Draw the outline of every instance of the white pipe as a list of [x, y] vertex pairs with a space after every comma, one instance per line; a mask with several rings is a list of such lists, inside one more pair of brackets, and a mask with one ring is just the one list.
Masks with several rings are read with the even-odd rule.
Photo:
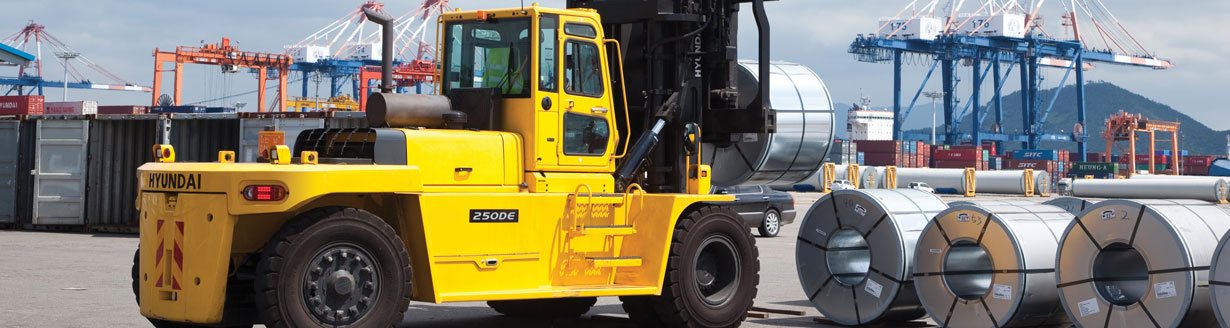
[[976, 171], [977, 186], [979, 193], [1023, 195], [1026, 195], [1030, 185], [1035, 183], [1034, 180], [1026, 176], [1025, 171], [1021, 170], [1006, 170], [1002, 171]]
[[919, 182], [926, 183], [938, 193], [945, 194], [966, 194], [966, 190], [967, 182], [964, 169], [941, 169], [919, 168], [899, 168], [897, 171], [897, 180], [899, 186], [905, 186], [910, 183]]
[[1180, 180], [1134, 179], [1077, 179], [1072, 182], [1071, 188], [1073, 196], [1079, 197], [1102, 198], [1153, 199], [1161, 198], [1170, 199], [1190, 199], [1214, 202], [1222, 202], [1226, 199], [1227, 182], [1222, 180], [1194, 180], [1190, 179]]

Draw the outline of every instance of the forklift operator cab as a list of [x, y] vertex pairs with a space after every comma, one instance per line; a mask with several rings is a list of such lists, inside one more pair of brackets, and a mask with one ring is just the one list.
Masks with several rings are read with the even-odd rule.
[[[457, 90], [475, 88], [493, 88], [501, 98], [502, 122], [496, 122], [500, 130], [517, 133], [525, 138], [525, 171], [533, 172], [613, 173], [615, 167], [615, 149], [622, 137], [616, 127], [609, 70], [604, 58], [608, 58], [600, 33], [597, 15], [587, 11], [570, 11], [566, 14], [545, 13], [540, 9], [536, 11], [449, 13], [442, 15], [442, 46], [443, 72], [442, 91], [446, 96]], [[601, 183], [605, 187], [594, 192], [615, 192], [613, 183]], [[537, 12], [538, 17], [528, 17]]]

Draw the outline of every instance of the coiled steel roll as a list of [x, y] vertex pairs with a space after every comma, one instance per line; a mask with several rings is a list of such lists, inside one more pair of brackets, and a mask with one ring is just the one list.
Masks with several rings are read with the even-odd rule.
[[970, 181], [965, 169], [945, 169], [923, 168], [899, 168], [897, 171], [897, 179], [899, 186], [906, 186], [910, 183], [921, 182], [926, 183], [935, 190], [936, 193], [945, 194], [966, 194], [974, 185], [974, 181]]
[[1216, 202], [1224, 201], [1227, 193], [1228, 185], [1226, 181], [1218, 179], [1202, 180], [1190, 180], [1120, 179], [1078, 179], [1073, 181], [1071, 187], [1072, 195], [1080, 197], [1145, 199], [1165, 197], [1171, 199], [1189, 199]]
[[[771, 91], [765, 103], [776, 111], [776, 133], [756, 135], [752, 138], [745, 138], [729, 144], [705, 144], [702, 153], [704, 161], [712, 167], [712, 183], [717, 186], [758, 185], [789, 187], [810, 177], [819, 169], [831, 146], [834, 133], [834, 110], [827, 87], [815, 72], [803, 65], [784, 62], [772, 62], [771, 67]], [[742, 108], [746, 108], [756, 96], [758, 82], [758, 63], [751, 61], [740, 61], [736, 74], [738, 78], [739, 101]]]
[[1217, 325], [1207, 285], [1209, 266], [1218, 242], [1230, 228], [1230, 213], [1215, 204], [1192, 200], [1106, 200], [1087, 208], [1064, 232], [1057, 258], [1060, 295], [1066, 310], [1074, 323], [1082, 327], [1212, 327]]
[[1215, 311], [1217, 319], [1222, 327], [1230, 327], [1230, 249], [1230, 233], [1224, 235], [1219, 242], [1211, 263], [1209, 275], [1210, 275], [1209, 282], [1212, 306]]
[[948, 206], [934, 194], [909, 189], [877, 190], [838, 190], [824, 196], [813, 205], [801, 224], [796, 250], [797, 271], [806, 297], [826, 318], [844, 325], [853, 325], [918, 319], [925, 315], [911, 282], [912, 262], [916, 240], [928, 221]]
[[942, 327], [1056, 327], [1068, 324], [1068, 318], [1061, 308], [1055, 281], [1055, 252], [1059, 244], [1058, 237], [1073, 219], [1074, 215], [1060, 208], [1048, 205], [998, 202], [992, 201], [955, 205], [941, 213], [923, 231], [916, 249], [914, 278], [920, 300], [933, 320]]
[[1072, 197], [1068, 197], [1058, 197], [1043, 203], [1044, 204], [1058, 207], [1065, 210], [1074, 215], [1079, 215], [1086, 209], [1090, 207], [1095, 203], [1089, 201], [1081, 198]]

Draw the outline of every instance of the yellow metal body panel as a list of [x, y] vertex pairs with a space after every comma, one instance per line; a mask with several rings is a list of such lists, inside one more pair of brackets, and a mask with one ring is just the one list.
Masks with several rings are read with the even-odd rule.
[[520, 137], [515, 134], [504, 132], [453, 130], [425, 130], [403, 129], [407, 139], [407, 156], [409, 164], [416, 165], [421, 171], [422, 183], [426, 186], [491, 186], [518, 185], [521, 180], [521, 147]]
[[139, 287], [142, 314], [148, 317], [181, 322], [202, 323], [214, 323], [221, 320], [230, 258], [230, 249], [236, 217], [228, 214], [226, 207], [226, 195], [197, 193], [151, 193], [142, 193], [139, 200], [142, 210], [140, 222], [140, 243], [141, 249]]

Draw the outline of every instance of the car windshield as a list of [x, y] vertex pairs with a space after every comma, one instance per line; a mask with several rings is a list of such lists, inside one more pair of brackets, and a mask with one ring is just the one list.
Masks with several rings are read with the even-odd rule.
[[497, 20], [456, 22], [447, 24], [445, 28], [444, 57], [445, 70], [443, 88], [446, 94], [453, 88], [495, 88], [506, 97], [515, 98], [529, 97], [531, 39], [529, 34], [530, 22], [528, 18], [516, 18]]

